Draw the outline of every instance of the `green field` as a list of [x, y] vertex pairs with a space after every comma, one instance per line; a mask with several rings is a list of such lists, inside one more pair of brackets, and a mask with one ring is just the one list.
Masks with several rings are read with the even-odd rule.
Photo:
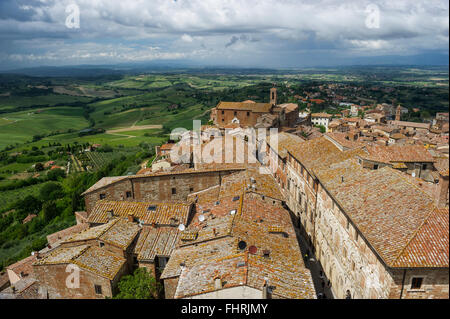
[[80, 130], [88, 126], [89, 122], [83, 117], [83, 111], [81, 107], [53, 107], [42, 109], [34, 109], [27, 111], [8, 113], [2, 114], [3, 120], [0, 124], [0, 148], [16, 143], [23, 143], [32, 140], [34, 135], [47, 134], [53, 133], [57, 131], [64, 132], [70, 129]]

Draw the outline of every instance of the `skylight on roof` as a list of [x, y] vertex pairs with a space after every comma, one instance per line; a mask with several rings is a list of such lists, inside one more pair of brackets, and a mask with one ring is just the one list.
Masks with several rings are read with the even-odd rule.
[[233, 196], [233, 201], [236, 201], [240, 199], [240, 196], [235, 196], [234, 198]]
[[150, 205], [149, 207], [148, 205], [148, 210], [151, 211], [156, 211], [157, 205]]

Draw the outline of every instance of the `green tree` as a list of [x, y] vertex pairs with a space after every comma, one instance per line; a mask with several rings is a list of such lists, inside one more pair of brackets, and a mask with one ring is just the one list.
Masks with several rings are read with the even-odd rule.
[[39, 212], [42, 206], [42, 203], [35, 197], [31, 195], [27, 195], [26, 197], [16, 203], [15, 207], [19, 212], [24, 212], [26, 215], [35, 213]]
[[114, 297], [114, 299], [157, 299], [162, 290], [161, 284], [157, 282], [155, 278], [148, 273], [146, 268], [137, 268], [132, 275], [125, 276], [119, 281], [118, 285], [119, 291]]
[[41, 163], [36, 163], [35, 166], [35, 170], [38, 171], [43, 171], [44, 169], [44, 165]]
[[60, 169], [56, 169], [48, 171], [47, 176], [48, 179], [53, 181], [57, 181], [60, 178], [65, 178], [66, 175], [64, 170]]
[[56, 205], [55, 201], [48, 201], [43, 204], [43, 210], [42, 208], [43, 216], [44, 220], [47, 222], [51, 220], [59, 214], [59, 211], [57, 206]]
[[46, 184], [41, 187], [40, 192], [40, 196], [41, 200], [46, 201], [55, 200], [64, 196], [64, 192], [62, 187], [60, 183], [54, 182], [50, 182]]

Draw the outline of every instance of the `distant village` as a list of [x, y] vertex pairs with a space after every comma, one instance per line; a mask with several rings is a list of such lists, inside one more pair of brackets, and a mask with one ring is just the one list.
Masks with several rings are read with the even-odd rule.
[[[209, 123], [201, 127], [201, 137], [191, 130], [180, 135], [180, 139], [156, 147], [156, 157], [134, 175], [104, 177], [84, 192], [85, 211], [75, 211], [77, 225], [47, 236], [47, 247], [8, 267], [0, 279], [0, 298], [18, 299], [105, 298], [113, 296], [122, 277], [141, 267], [146, 268], [164, 288], [160, 297], [168, 299], [193, 298], [312, 299], [410, 299], [449, 298], [449, 113], [438, 113], [429, 124], [401, 120], [409, 110], [398, 104], [359, 105], [345, 102], [338, 96], [335, 101], [345, 109], [335, 114], [311, 112], [313, 106], [325, 102], [313, 94], [294, 96], [304, 107], [301, 111], [297, 103], [277, 104], [277, 90], [274, 86], [268, 93], [267, 103], [222, 101], [212, 110]], [[187, 141], [201, 150], [222, 149], [221, 156], [232, 154], [234, 161], [206, 162], [196, 159], [195, 147], [189, 149], [189, 161], [181, 163], [172, 161], [171, 152]], [[247, 130], [278, 128], [278, 139], [275, 146], [269, 138], [256, 142], [267, 154], [268, 164], [252, 158]], [[69, 265], [75, 265], [79, 272], [79, 286], [67, 285]], [[238, 162], [235, 147], [238, 143], [244, 146], [244, 160]], [[218, 136], [229, 136], [234, 143], [230, 145]], [[260, 172], [262, 167], [269, 167], [267, 175]], [[54, 168], [55, 163], [47, 162], [45, 167]]]

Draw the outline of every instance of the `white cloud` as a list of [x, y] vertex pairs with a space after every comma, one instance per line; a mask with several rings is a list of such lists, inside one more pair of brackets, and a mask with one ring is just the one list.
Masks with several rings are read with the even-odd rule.
[[[418, 1], [398, 0], [361, 1], [357, 0], [340, 1], [336, 0], [245, 0], [153, 0], [149, 1], [141, 0], [128, 1], [116, 0], [76, 0], [81, 12], [80, 29], [67, 29], [64, 24], [66, 18], [65, 7], [74, 0], [19, 1], [3, 0], [7, 6], [0, 15], [0, 42], [3, 53], [7, 51], [10, 56], [27, 56], [34, 60], [38, 56], [56, 56], [50, 52], [57, 42], [60, 49], [68, 50], [75, 44], [80, 45], [94, 42], [102, 49], [81, 55], [82, 60], [98, 58], [98, 52], [112, 52], [107, 46], [118, 46], [119, 53], [108, 57], [122, 59], [194, 58], [200, 52], [208, 52], [218, 60], [222, 57], [233, 56], [239, 61], [240, 54], [249, 56], [254, 52], [267, 55], [269, 60], [276, 56], [277, 50], [291, 51], [304, 50], [331, 52], [338, 49], [343, 55], [374, 54], [410, 54], [432, 49], [448, 53], [449, 33], [449, 3], [444, 0], [422, 0]], [[368, 15], [367, 7], [374, 3], [380, 10], [380, 28], [368, 28], [365, 23]], [[160, 50], [147, 52], [139, 47], [146, 44], [160, 46]], [[36, 38], [40, 43], [37, 51]]]

